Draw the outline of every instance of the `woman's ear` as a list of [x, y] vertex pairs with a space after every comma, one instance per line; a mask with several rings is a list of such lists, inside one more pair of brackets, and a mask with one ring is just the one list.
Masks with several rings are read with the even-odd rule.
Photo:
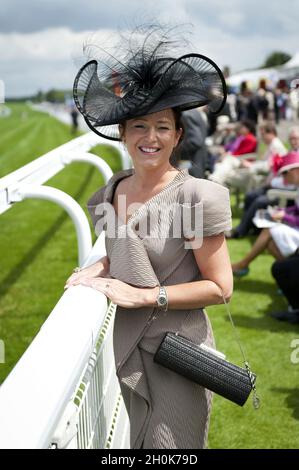
[[175, 147], [182, 141], [183, 135], [183, 129], [181, 128], [179, 128], [176, 133], [176, 142], [174, 147]]

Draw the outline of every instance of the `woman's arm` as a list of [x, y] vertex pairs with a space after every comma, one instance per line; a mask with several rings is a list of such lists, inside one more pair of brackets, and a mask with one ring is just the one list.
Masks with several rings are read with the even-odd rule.
[[[222, 292], [226, 301], [229, 301], [232, 294], [233, 286], [233, 279], [231, 265], [224, 235], [222, 234], [216, 236], [204, 237], [202, 247], [193, 249], [198, 266], [204, 280], [174, 285], [166, 286], [169, 309], [195, 309], [205, 307], [211, 305], [223, 303]], [[88, 275], [76, 280], [71, 284], [82, 284], [98, 290], [103, 293], [114, 303], [125, 308], [155, 307], [158, 293], [160, 287], [148, 288], [142, 288], [134, 287], [124, 282], [117, 279], [106, 279], [102, 277], [92, 278]]]
[[[203, 280], [175, 285], [170, 286], [166, 286], [168, 298], [169, 309], [189, 309], [205, 307], [209, 305], [219, 304], [223, 303], [222, 292], [226, 301], [230, 300], [233, 290], [233, 278], [230, 260], [224, 234], [214, 236], [204, 237], [202, 247], [193, 249], [194, 255], [201, 273]], [[142, 289], [144, 296], [144, 306], [155, 306], [159, 287], [152, 289]]]

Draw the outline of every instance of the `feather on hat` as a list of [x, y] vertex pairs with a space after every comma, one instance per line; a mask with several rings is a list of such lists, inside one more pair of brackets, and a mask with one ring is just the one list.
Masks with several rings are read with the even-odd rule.
[[177, 58], [169, 56], [167, 49], [170, 42], [165, 39], [165, 35], [156, 40], [148, 33], [142, 44], [130, 48], [124, 60], [118, 60], [111, 55], [106, 53], [103, 58], [88, 61], [78, 72], [74, 82], [73, 91], [74, 98], [77, 108], [82, 114], [88, 126], [97, 134], [110, 140], [121, 140], [118, 125], [128, 119], [160, 111], [169, 108], [177, 108], [181, 111], [206, 105], [212, 113], [218, 113], [225, 104], [226, 96], [226, 86], [224, 78], [220, 69], [213, 61], [204, 55], [192, 53], [183, 55]]

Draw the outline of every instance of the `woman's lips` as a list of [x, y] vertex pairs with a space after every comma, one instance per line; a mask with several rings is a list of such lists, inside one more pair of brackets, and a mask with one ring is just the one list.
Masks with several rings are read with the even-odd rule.
[[152, 147], [140, 146], [139, 149], [142, 153], [144, 153], [148, 155], [153, 155], [157, 154], [160, 150], [160, 148], [156, 147]]

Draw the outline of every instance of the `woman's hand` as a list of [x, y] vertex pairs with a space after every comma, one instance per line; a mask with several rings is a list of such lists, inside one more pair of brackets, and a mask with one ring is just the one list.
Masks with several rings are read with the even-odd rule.
[[119, 306], [126, 308], [138, 308], [155, 304], [156, 292], [157, 288], [149, 289], [137, 288], [116, 279], [100, 277], [93, 277], [81, 276], [81, 278], [73, 282], [72, 285], [77, 285], [79, 284], [91, 287], [101, 292], [114, 303]]
[[109, 260], [107, 256], [106, 256], [96, 263], [92, 265], [82, 269], [81, 271], [73, 273], [67, 280], [65, 285], [64, 288], [77, 284], [80, 279], [88, 277], [91, 278], [95, 278], [100, 276], [103, 277], [109, 277]]

